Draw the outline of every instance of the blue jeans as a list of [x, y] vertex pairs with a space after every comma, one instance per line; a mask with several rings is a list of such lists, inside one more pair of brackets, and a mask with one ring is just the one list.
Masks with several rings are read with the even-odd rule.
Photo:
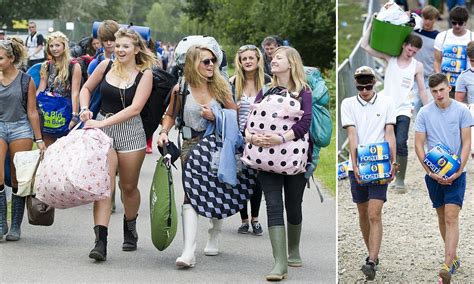
[[395, 131], [396, 141], [396, 151], [397, 155], [402, 156], [408, 156], [408, 146], [407, 144], [409, 128], [410, 122], [410, 118], [407, 116], [403, 115], [399, 115], [396, 119]]

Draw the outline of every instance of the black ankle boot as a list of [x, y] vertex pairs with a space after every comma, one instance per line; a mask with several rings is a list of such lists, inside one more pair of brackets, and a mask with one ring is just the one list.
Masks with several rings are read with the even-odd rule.
[[[6, 236], [6, 240], [9, 241], [17, 241], [20, 239], [21, 231], [21, 225], [23, 218], [26, 198], [25, 197], [21, 197], [14, 194], [12, 194], [12, 206], [11, 227], [9, 232]], [[16, 190], [12, 191], [16, 192]]]
[[95, 225], [94, 230], [96, 238], [95, 243], [95, 247], [90, 251], [89, 256], [91, 258], [96, 260], [97, 261], [104, 261], [106, 260], [107, 250], [107, 244], [108, 228], [104, 226], [100, 225]]
[[4, 185], [0, 185], [0, 241], [3, 237], [3, 235], [7, 234], [8, 230], [7, 215], [7, 208], [6, 193], [4, 189]]
[[122, 248], [123, 251], [135, 251], [137, 248], [138, 235], [136, 229], [136, 221], [137, 217], [131, 220], [126, 221], [126, 216], [124, 215], [123, 227], [124, 231], [124, 240]]

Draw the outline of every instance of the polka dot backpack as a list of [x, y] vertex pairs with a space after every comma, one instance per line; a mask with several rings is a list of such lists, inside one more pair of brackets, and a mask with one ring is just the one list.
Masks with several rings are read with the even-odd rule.
[[[284, 89], [277, 87], [267, 91], [260, 103], [251, 104], [250, 111], [247, 123], [247, 128], [251, 134], [263, 134], [267, 133], [280, 134], [286, 133], [296, 122], [300, 120], [303, 114], [300, 103], [298, 99], [298, 93], [291, 93]], [[305, 172], [308, 156], [309, 138], [308, 133], [300, 139], [295, 139], [276, 146], [266, 148], [260, 147], [247, 143], [241, 159], [245, 164], [254, 169], [288, 175], [293, 175]]]

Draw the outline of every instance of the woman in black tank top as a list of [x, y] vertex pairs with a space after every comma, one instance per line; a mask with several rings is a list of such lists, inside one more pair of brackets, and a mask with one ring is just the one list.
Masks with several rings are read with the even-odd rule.
[[[142, 38], [132, 29], [121, 28], [115, 35], [116, 39], [115, 58], [113, 65], [109, 60], [105, 60], [98, 65], [83, 87], [80, 96], [82, 106], [88, 106], [92, 92], [99, 84], [102, 98], [101, 109], [96, 121], [92, 119], [92, 114], [87, 107], [81, 108], [80, 119], [85, 122], [84, 128], [100, 128], [113, 139], [114, 149], [109, 152], [108, 159], [112, 188], [115, 187], [115, 174], [117, 170], [120, 177], [120, 186], [124, 208], [124, 241], [122, 249], [126, 251], [136, 250], [138, 237], [136, 230], [136, 223], [140, 202], [140, 193], [137, 187], [140, 171], [145, 155], [145, 137], [142, 123], [140, 117], [140, 113], [150, 95], [152, 87], [152, 73], [150, 69], [155, 59], [154, 55], [148, 51]], [[111, 198], [94, 203], [94, 229], [96, 236], [95, 246], [88, 256], [98, 261], [106, 260], [106, 254], [108, 227], [111, 211]]]
[[[29, 75], [23, 73], [15, 66], [21, 66], [25, 64], [28, 54], [26, 48], [20, 40], [14, 38], [12, 39], [0, 40], [0, 60], [3, 62], [0, 65], [0, 171], [1, 175], [0, 182], [0, 241], [6, 233], [6, 241], [16, 241], [20, 239], [20, 229], [23, 218], [26, 198], [12, 194], [11, 201], [11, 222], [10, 231], [7, 224], [7, 207], [4, 172], [6, 167], [10, 166], [12, 192], [17, 193], [18, 189], [18, 185], [15, 168], [12, 162], [17, 152], [22, 151], [31, 151], [33, 142], [33, 134], [39, 149], [43, 152], [46, 148], [41, 135], [40, 121], [36, 106], [35, 86], [33, 81]], [[8, 150], [11, 158], [6, 160], [9, 165], [4, 164]]]

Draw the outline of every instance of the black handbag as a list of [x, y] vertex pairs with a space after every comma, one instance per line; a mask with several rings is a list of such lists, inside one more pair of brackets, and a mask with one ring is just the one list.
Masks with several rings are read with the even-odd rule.
[[[33, 225], [45, 226], [49, 226], [53, 224], [54, 218], [55, 208], [42, 202], [33, 195], [27, 195], [26, 198], [26, 203], [28, 219], [29, 223]], [[42, 159], [42, 156], [37, 164], [35, 172], [31, 184], [32, 189], [35, 183], [36, 171]]]

